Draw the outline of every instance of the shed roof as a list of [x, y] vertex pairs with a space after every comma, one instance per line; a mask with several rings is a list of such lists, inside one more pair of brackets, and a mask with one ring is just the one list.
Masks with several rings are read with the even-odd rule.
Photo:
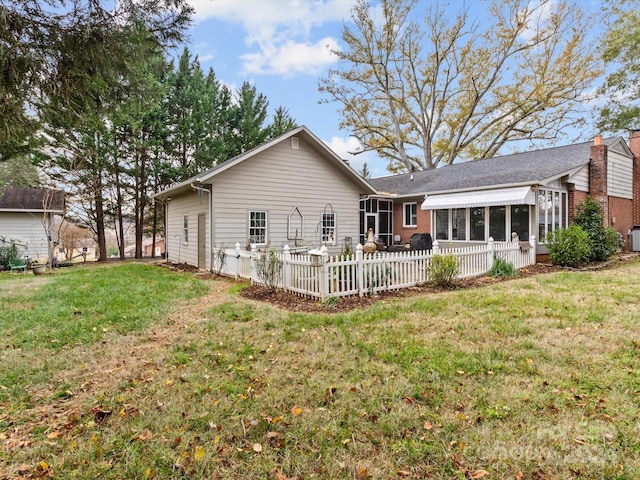
[[64, 191], [60, 190], [34, 189], [26, 188], [4, 187], [0, 189], [0, 211], [44, 212], [45, 210], [50, 212], [62, 214], [64, 210], [65, 202]]
[[[594, 142], [590, 141], [564, 146], [554, 147], [450, 165], [431, 170], [374, 178], [369, 181], [378, 191], [402, 196], [423, 195], [427, 193], [446, 192], [461, 190], [479, 190], [504, 186], [530, 185], [543, 183], [547, 180], [563, 176], [590, 163], [590, 149]], [[607, 147], [627, 148], [622, 137], [613, 137], [602, 140]]]

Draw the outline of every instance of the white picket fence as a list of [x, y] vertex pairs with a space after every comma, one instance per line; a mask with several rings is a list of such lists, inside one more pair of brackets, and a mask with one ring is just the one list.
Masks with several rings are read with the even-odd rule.
[[[305, 254], [291, 253], [289, 247], [285, 245], [282, 252], [276, 254], [282, 265], [277, 282], [278, 287], [298, 294], [323, 300], [332, 297], [372, 294], [384, 291], [396, 290], [430, 282], [429, 271], [434, 255], [454, 255], [458, 258], [459, 278], [467, 278], [485, 275], [491, 268], [495, 258], [501, 258], [519, 269], [535, 263], [535, 237], [531, 236], [529, 248], [522, 248], [520, 242], [495, 242], [491, 239], [485, 244], [453, 248], [442, 248], [436, 240], [432, 250], [422, 251], [364, 253], [361, 245], [357, 245], [354, 256], [329, 256], [326, 247]], [[251, 251], [241, 250], [238, 243], [235, 249], [225, 249], [222, 255], [216, 250], [213, 257], [223, 261], [222, 265], [214, 263], [214, 269], [219, 269], [221, 274], [237, 278], [249, 279], [254, 283], [262, 283], [256, 273], [255, 260], [265, 253], [255, 249]]]

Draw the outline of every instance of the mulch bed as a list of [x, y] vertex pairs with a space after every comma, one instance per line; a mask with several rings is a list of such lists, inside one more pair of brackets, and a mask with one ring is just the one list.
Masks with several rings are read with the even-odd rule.
[[[344, 312], [359, 308], [365, 308], [385, 299], [408, 297], [418, 294], [432, 293], [437, 294], [445, 291], [476, 288], [513, 279], [484, 276], [461, 280], [449, 290], [428, 285], [417, 286], [388, 292], [382, 292], [374, 296], [360, 296], [343, 297], [323, 302], [316, 299], [299, 296], [293, 293], [280, 290], [271, 291], [264, 287], [257, 285], [251, 285], [241, 290], [240, 295], [248, 299], [266, 302], [277, 307], [290, 311], [325, 313]], [[638, 253], [626, 253], [617, 255], [608, 261], [589, 265], [579, 268], [570, 268], [557, 266], [550, 263], [544, 258], [534, 265], [519, 270], [517, 278], [521, 278], [560, 271], [590, 271], [606, 268], [617, 263], [638, 257]], [[161, 265], [175, 270], [193, 272], [200, 278], [217, 278], [213, 273], [199, 271], [196, 267], [185, 264], [174, 264], [162, 261]]]

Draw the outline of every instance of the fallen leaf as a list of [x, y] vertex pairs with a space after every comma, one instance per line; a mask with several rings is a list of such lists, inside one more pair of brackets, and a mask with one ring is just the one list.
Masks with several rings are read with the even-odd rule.
[[398, 476], [405, 477], [411, 476], [411, 472], [410, 471], [400, 470], [396, 472]]
[[299, 416], [302, 412], [303, 411], [301, 407], [299, 406], [294, 406], [291, 411], [292, 415], [295, 417]]
[[263, 448], [261, 444], [259, 443], [254, 443], [252, 447], [253, 451], [257, 453], [258, 453], [262, 452]]
[[288, 480], [281, 472], [276, 470], [275, 473], [275, 480]]
[[515, 476], [516, 480], [522, 480], [524, 476], [524, 475], [522, 471], [518, 471]]
[[474, 471], [469, 478], [472, 480], [475, 480], [480, 479], [488, 475], [490, 475], [488, 471], [484, 470], [476, 470], [478, 471]]
[[360, 467], [359, 467], [356, 474], [356, 478], [361, 480], [365, 480], [369, 478], [369, 473], [367, 468], [362, 466]]
[[199, 462], [203, 460], [205, 455], [205, 448], [202, 446], [196, 446], [194, 449], [194, 455], [193, 457], [196, 462]]
[[279, 436], [278, 432], [270, 431], [268, 431], [266, 435], [266, 436], [268, 439], [277, 438]]
[[430, 430], [434, 427], [433, 426], [430, 421], [425, 421], [424, 425], [424, 429], [426, 430]]

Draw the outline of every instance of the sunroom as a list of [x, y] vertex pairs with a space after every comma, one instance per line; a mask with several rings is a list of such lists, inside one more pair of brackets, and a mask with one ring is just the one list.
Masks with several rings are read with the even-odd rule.
[[555, 188], [535, 186], [519, 186], [509, 188], [491, 189], [427, 195], [420, 208], [431, 211], [431, 223], [435, 240], [460, 245], [486, 242], [491, 237], [495, 241], [511, 241], [515, 232], [520, 241], [526, 241], [533, 235], [542, 240], [550, 232], [568, 225], [568, 197], [567, 190], [560, 187]]

